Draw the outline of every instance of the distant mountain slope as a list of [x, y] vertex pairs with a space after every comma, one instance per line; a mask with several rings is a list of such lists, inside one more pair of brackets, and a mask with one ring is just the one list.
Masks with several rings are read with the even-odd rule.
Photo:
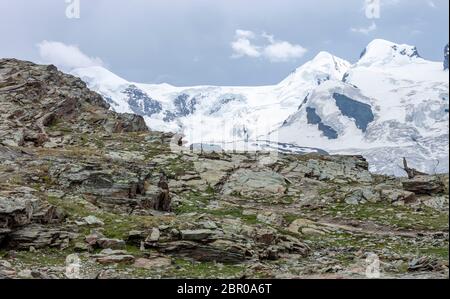
[[442, 62], [432, 62], [421, 58], [418, 50], [414, 46], [396, 44], [385, 40], [374, 40], [364, 50], [358, 62], [353, 64], [322, 51], [313, 59], [297, 69], [278, 85], [253, 87], [227, 87], [211, 86], [177, 87], [166, 84], [141, 84], [129, 82], [100, 67], [77, 69], [71, 73], [81, 78], [94, 90], [100, 93], [110, 103], [113, 110], [143, 115], [150, 129], [182, 133], [190, 144], [219, 144], [222, 148], [257, 148], [262, 144], [270, 144], [270, 148], [278, 147], [286, 152], [286, 146], [318, 148], [335, 153], [363, 153], [371, 164], [371, 171], [400, 175], [404, 174], [396, 164], [402, 156], [406, 156], [414, 166], [424, 171], [432, 172], [437, 171], [448, 172], [448, 93], [449, 87], [448, 70], [444, 70]]
[[[344, 76], [342, 82], [330, 81], [317, 88], [312, 92], [303, 105], [276, 133], [281, 142], [314, 146], [336, 153], [357, 153], [364, 154], [371, 164], [373, 171], [400, 175], [404, 173], [398, 165], [404, 155], [417, 167], [428, 172], [441, 171], [448, 172], [448, 109], [449, 105], [448, 96], [449, 85], [448, 80], [448, 71], [443, 70], [442, 63], [428, 61], [420, 57], [416, 48], [408, 45], [399, 45], [383, 40], [374, 40], [363, 52], [359, 61], [348, 70]], [[316, 122], [310, 121], [313, 117], [317, 118]]]
[[187, 140], [194, 142], [229, 142], [245, 139], [252, 139], [278, 128], [291, 114], [295, 113], [299, 105], [310, 91], [327, 80], [340, 80], [351, 64], [326, 52], [321, 52], [311, 61], [295, 70], [291, 75], [278, 85], [257, 87], [222, 87], [214, 86], [176, 87], [166, 84], [160, 84], [156, 85], [132, 83], [118, 77], [107, 70], [99, 67], [77, 69], [71, 72], [86, 81], [90, 87], [104, 96], [114, 110], [121, 112], [136, 113], [144, 116], [150, 128], [156, 130], [181, 132], [187, 135]]

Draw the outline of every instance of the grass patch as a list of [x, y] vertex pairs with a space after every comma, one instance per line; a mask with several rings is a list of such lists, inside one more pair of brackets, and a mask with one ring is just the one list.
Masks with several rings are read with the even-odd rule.
[[368, 220], [378, 224], [391, 226], [396, 228], [407, 229], [434, 230], [444, 230], [448, 229], [449, 216], [448, 213], [440, 212], [425, 206], [422, 206], [420, 210], [416, 211], [408, 206], [393, 206], [389, 204], [381, 202], [382, 203], [369, 203], [358, 205], [350, 205], [343, 203], [334, 203], [327, 206], [324, 210], [324, 215], [345, 219], [352, 219], [366, 221]]

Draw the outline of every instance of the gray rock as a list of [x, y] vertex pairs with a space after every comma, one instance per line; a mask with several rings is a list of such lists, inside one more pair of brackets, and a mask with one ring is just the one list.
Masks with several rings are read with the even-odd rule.
[[145, 240], [146, 243], [154, 243], [159, 241], [161, 234], [159, 229], [157, 228], [152, 228], [152, 230], [150, 234]]
[[402, 183], [404, 189], [419, 195], [422, 194], [426, 194], [430, 195], [443, 193], [445, 189], [444, 185], [438, 176], [432, 176], [420, 175], [422, 176], [417, 176], [411, 179], [405, 180]]
[[130, 255], [106, 255], [108, 256], [103, 256], [96, 258], [96, 261], [101, 264], [110, 264], [127, 263], [131, 263], [135, 260], [134, 256]]
[[122, 240], [116, 239], [103, 238], [99, 238], [96, 243], [98, 247], [106, 249], [108, 248], [113, 249], [121, 249], [125, 248], [126, 243]]
[[287, 183], [285, 178], [281, 175], [275, 172], [264, 169], [260, 170], [240, 169], [231, 175], [222, 188], [222, 193], [225, 195], [240, 195], [246, 197], [271, 196], [281, 196], [287, 191]]
[[170, 266], [171, 264], [171, 259], [167, 257], [155, 257], [153, 258], [142, 258], [136, 259], [133, 265], [134, 267], [139, 268], [150, 270], [157, 268], [161, 268]]
[[31, 223], [31, 219], [33, 211], [32, 201], [28, 199], [23, 199], [7, 197], [0, 196], [0, 227], [5, 228], [10, 228], [23, 226], [27, 224]]
[[416, 197], [414, 193], [408, 191], [398, 190], [389, 189], [385, 190], [381, 190], [381, 197], [382, 199], [391, 203], [402, 202], [407, 203], [411, 203], [415, 201]]
[[91, 216], [93, 215], [85, 217], [83, 219], [86, 224], [90, 225], [103, 226], [104, 224], [104, 222], [95, 216]]
[[77, 236], [75, 235], [77, 234], [63, 230], [60, 228], [50, 228], [43, 225], [32, 224], [34, 225], [29, 225], [13, 232], [9, 234], [8, 239], [7, 247], [12, 248], [21, 249], [21, 250], [25, 249], [28, 250], [31, 246], [37, 249], [41, 248], [50, 247], [63, 248], [67, 246], [69, 241]]
[[190, 241], [202, 241], [210, 239], [216, 235], [217, 235], [217, 231], [206, 229], [199, 229], [197, 230], [181, 230], [181, 236], [183, 240]]

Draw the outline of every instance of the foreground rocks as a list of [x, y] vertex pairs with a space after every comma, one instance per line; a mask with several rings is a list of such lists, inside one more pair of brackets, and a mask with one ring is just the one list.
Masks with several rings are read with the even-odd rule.
[[79, 79], [61, 73], [51, 66], [40, 66], [16, 60], [0, 60], [0, 278], [213, 278], [303, 278], [307, 277], [334, 278], [364, 278], [367, 257], [374, 254], [381, 260], [381, 273], [387, 278], [420, 277], [447, 278], [448, 272], [448, 175], [433, 176], [421, 175], [408, 179], [372, 175], [364, 158], [359, 156], [293, 155], [261, 153], [201, 153], [169, 143], [175, 138], [172, 134], [147, 131], [141, 117], [112, 113], [100, 96], [88, 90]]
[[422, 176], [417, 176], [411, 179], [406, 180], [402, 182], [403, 188], [408, 191], [410, 191], [416, 194], [433, 195], [437, 194], [441, 194], [445, 191], [445, 186], [438, 176], [434, 176], [420, 175]]

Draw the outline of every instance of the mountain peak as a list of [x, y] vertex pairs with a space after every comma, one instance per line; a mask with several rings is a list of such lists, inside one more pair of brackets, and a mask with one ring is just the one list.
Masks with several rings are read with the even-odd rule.
[[351, 66], [351, 63], [345, 60], [335, 56], [325, 51], [321, 51], [311, 60], [299, 67], [287, 78], [282, 82], [303, 81], [313, 81], [322, 82], [331, 79], [337, 80], [341, 80], [343, 76]]
[[330, 60], [334, 59], [334, 57], [331, 53], [324, 51], [322, 51], [318, 53], [312, 60], [313, 61]]
[[417, 58], [421, 58], [416, 47], [411, 45], [403, 44], [397, 44], [386, 40], [380, 39], [375, 39], [365, 48], [360, 57], [358, 64], [361, 65], [383, 65], [392, 63], [399, 64], [404, 64], [409, 63]]

